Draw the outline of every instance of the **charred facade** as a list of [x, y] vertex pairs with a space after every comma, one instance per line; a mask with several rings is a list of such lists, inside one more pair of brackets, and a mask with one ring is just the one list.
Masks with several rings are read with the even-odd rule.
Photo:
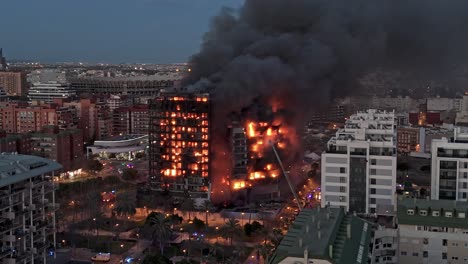
[[150, 177], [149, 181], [151, 189], [187, 195], [193, 198], [209, 198], [210, 190], [210, 106], [209, 94], [164, 94], [150, 101], [149, 108], [150, 121], [149, 130], [149, 161]]

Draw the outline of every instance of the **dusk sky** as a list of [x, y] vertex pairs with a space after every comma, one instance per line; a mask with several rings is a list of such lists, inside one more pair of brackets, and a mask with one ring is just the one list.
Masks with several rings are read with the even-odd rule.
[[217, 14], [222, 6], [238, 8], [242, 5], [243, 0], [81, 0], [77, 1], [51, 0], [16, 0], [2, 2], [0, 34], [0, 47], [4, 47], [4, 53], [8, 59], [17, 59], [38, 60], [46, 62], [71, 61], [102, 62], [118, 63], [123, 62], [162, 63], [185, 62], [189, 56], [198, 50], [203, 34], [207, 31], [211, 17]]

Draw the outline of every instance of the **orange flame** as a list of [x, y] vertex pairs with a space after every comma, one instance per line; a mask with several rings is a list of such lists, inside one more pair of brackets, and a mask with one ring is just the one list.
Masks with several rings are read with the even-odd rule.
[[248, 136], [251, 137], [255, 137], [255, 132], [254, 123], [252, 122], [251, 121], [248, 125]]

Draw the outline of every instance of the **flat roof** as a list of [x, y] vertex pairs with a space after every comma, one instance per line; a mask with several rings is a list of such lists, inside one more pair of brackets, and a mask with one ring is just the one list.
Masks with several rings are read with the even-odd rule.
[[109, 138], [108, 138], [101, 140], [97, 140], [97, 142], [102, 142], [102, 141], [106, 142], [110, 142], [125, 141], [131, 140], [148, 137], [148, 135], [123, 135], [121, 136], [116, 136]]
[[40, 157], [28, 155], [20, 155], [12, 153], [0, 153], [0, 187], [7, 186], [45, 173], [49, 173], [58, 170], [62, 168], [60, 164], [54, 161]]

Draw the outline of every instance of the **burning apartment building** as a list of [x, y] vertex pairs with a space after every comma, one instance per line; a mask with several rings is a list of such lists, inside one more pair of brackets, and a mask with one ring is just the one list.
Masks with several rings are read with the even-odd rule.
[[279, 153], [288, 170], [296, 160], [295, 150], [297, 150], [296, 141], [296, 133], [292, 126], [287, 122], [286, 113], [283, 109], [278, 109], [266, 103], [260, 103], [256, 102], [253, 106], [243, 109], [241, 113], [235, 114], [230, 126], [231, 150], [232, 162], [230, 183], [232, 195], [231, 199], [241, 199], [248, 203], [260, 200], [273, 200], [281, 198], [281, 193], [285, 191], [289, 194], [289, 190], [285, 190], [280, 186], [285, 186], [281, 177], [282, 172], [273, 150], [273, 145]]
[[209, 199], [210, 195], [210, 104], [209, 94], [163, 94], [150, 101], [149, 108], [149, 167], [150, 177], [149, 182], [151, 189], [158, 191], [168, 191], [176, 195], [183, 196], [187, 195], [194, 199]]

